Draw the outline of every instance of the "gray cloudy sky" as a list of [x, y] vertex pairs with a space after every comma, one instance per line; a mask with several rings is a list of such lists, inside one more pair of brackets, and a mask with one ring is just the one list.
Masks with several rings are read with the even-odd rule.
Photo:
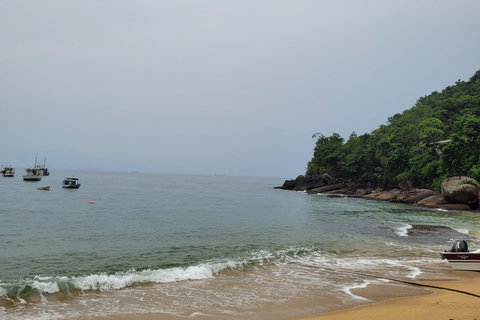
[[346, 139], [354, 131], [360, 134], [368, 133], [386, 123], [389, 117], [413, 106], [418, 98], [452, 85], [458, 80], [468, 80], [480, 67], [480, 0], [364, 1], [351, 0], [323, 1], [319, 0], [191, 1], [59, 0], [37, 1], [0, 0], [0, 164], [10, 163], [17, 168], [32, 166], [36, 156], [42, 161], [46, 156], [49, 169], [92, 169], [170, 173], [215, 174], [291, 178], [303, 173], [312, 156], [315, 140], [310, 137], [318, 131], [328, 136], [337, 131]]

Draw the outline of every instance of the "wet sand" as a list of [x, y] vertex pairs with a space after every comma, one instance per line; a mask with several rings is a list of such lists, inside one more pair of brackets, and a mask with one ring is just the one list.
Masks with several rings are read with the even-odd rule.
[[303, 320], [347, 319], [352, 320], [375, 319], [403, 320], [406, 319], [444, 319], [467, 320], [480, 319], [480, 279], [470, 279], [458, 281], [423, 281], [422, 284], [452, 289], [467, 292], [477, 296], [441, 289], [431, 289], [433, 294], [421, 296], [398, 298], [383, 301], [379, 303], [322, 315], [304, 318], [300, 318]]
[[[340, 319], [358, 320], [375, 319], [401, 320], [408, 319], [426, 319], [467, 320], [480, 319], [480, 279], [473, 275], [473, 278], [459, 281], [423, 281], [418, 283], [431, 286], [455, 290], [456, 291], [434, 288], [428, 288], [432, 293], [419, 296], [411, 296], [389, 299], [377, 303], [320, 315], [298, 318], [291, 320], [320, 320], [331, 319], [335, 320]], [[141, 319], [139, 320], [169, 319], [163, 314], [138, 314], [136, 315], [127, 315], [111, 316], [103, 318], [95, 318], [95, 320], [122, 320]], [[382, 290], [365, 290], [363, 296], [370, 298], [380, 295]]]

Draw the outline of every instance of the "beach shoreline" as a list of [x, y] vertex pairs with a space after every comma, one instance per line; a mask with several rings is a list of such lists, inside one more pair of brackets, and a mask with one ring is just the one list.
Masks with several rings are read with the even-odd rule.
[[341, 319], [359, 320], [368, 319], [387, 319], [391, 320], [410, 319], [448, 319], [463, 320], [480, 319], [480, 278], [476, 279], [471, 279], [451, 281], [442, 280], [438, 281], [422, 281], [418, 283], [426, 285], [445, 288], [446, 289], [431, 288], [433, 294], [388, 299], [375, 304], [371, 304], [363, 306], [315, 316], [299, 318], [294, 320], [319, 320], [330, 319], [334, 320]]
[[[378, 319], [398, 320], [409, 319], [446, 319], [465, 320], [480, 319], [480, 274], [470, 273], [465, 280], [438, 280], [418, 281], [419, 287], [423, 285], [430, 291], [419, 295], [411, 293], [406, 285], [404, 292], [408, 295], [389, 298], [376, 302], [372, 299], [372, 303], [360, 306], [316, 315], [288, 318], [290, 320], [321, 320], [330, 319], [334, 320], [345, 319], [355, 320]], [[130, 320], [134, 319], [145, 320], [163, 319], [161, 320], [176, 319], [177, 317], [160, 313], [154, 314], [148, 314], [112, 315], [104, 317], [84, 318], [91, 320]], [[369, 298], [373, 295], [380, 296], [383, 291], [367, 290], [363, 292]], [[262, 319], [261, 315], [251, 315], [245, 318]], [[199, 315], [191, 317], [195, 319], [208, 319]]]

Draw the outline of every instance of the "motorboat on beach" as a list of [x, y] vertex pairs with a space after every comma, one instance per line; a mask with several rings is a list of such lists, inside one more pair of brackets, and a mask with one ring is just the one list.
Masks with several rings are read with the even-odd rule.
[[71, 178], [65, 178], [62, 183], [62, 188], [78, 189], [81, 185], [78, 181], [78, 178], [73, 178], [73, 177]]
[[469, 251], [468, 246], [465, 240], [461, 240], [454, 243], [450, 251], [446, 251], [440, 254], [442, 259], [446, 259], [454, 270], [459, 270], [480, 271], [480, 250]]
[[1, 173], [3, 177], [12, 178], [14, 177], [15, 171], [11, 166], [5, 166], [0, 172]]

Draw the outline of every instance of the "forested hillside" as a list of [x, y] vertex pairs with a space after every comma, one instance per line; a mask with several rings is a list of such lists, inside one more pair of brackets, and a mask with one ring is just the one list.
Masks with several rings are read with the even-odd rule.
[[366, 184], [374, 186], [392, 187], [401, 182], [407, 182], [413, 187], [422, 187], [438, 190], [442, 181], [451, 176], [467, 175], [480, 181], [480, 69], [467, 81], [459, 81], [440, 92], [434, 92], [427, 96], [420, 98], [412, 108], [389, 118], [387, 124], [382, 126], [368, 134], [359, 135], [352, 133], [346, 142], [337, 132], [328, 137], [318, 132], [312, 136], [317, 139], [312, 159], [308, 162], [306, 176], [327, 173], [337, 178], [353, 181], [358, 184]]

